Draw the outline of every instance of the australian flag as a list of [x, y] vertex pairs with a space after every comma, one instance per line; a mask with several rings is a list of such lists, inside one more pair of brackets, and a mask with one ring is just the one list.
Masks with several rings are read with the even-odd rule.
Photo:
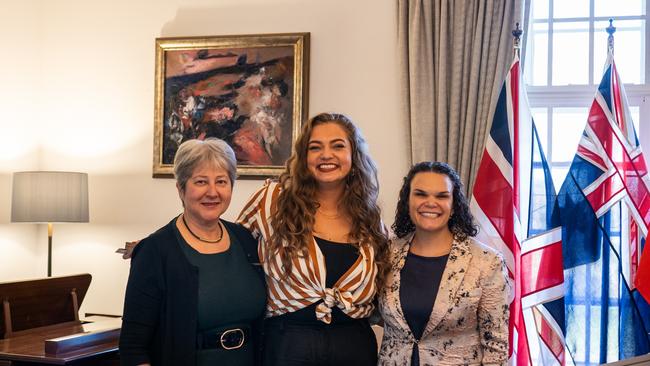
[[520, 72], [520, 62], [516, 56], [508, 73], [499, 97], [492, 124], [473, 190], [471, 208], [480, 228], [477, 239], [499, 251], [505, 259], [514, 290], [510, 307], [510, 349], [509, 360], [511, 365], [565, 365], [566, 351], [564, 339], [564, 280], [563, 276], [561, 230], [555, 203], [556, 196], [549, 168], [539, 141], [534, 122], [530, 114]]
[[620, 81], [611, 51], [600, 84], [590, 110], [588, 120], [572, 164], [558, 195], [561, 219], [566, 288], [566, 342], [576, 364], [589, 365], [615, 361], [650, 352], [650, 313], [648, 304], [634, 287], [638, 271], [643, 244], [650, 224], [650, 192], [646, 164], [634, 129], [623, 86]]

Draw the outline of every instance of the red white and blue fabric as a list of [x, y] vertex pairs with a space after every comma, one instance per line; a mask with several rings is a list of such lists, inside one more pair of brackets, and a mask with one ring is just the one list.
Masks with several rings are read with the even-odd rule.
[[562, 225], [563, 252], [566, 287], [566, 344], [576, 364], [589, 365], [615, 361], [650, 352], [650, 307], [634, 287], [635, 279], [646, 275], [647, 267], [639, 260], [650, 223], [650, 186], [644, 159], [634, 128], [623, 86], [620, 81], [613, 58], [610, 54], [574, 159], [558, 195], [558, 203]]
[[519, 58], [515, 57], [500, 94], [492, 124], [473, 190], [471, 209], [480, 227], [478, 240], [491, 246], [501, 252], [507, 264], [515, 290], [510, 309], [510, 347], [509, 364], [514, 365], [565, 365], [563, 284], [561, 230], [554, 204], [556, 198], [549, 168], [540, 145], [536, 129], [528, 108], [526, 95], [521, 77]]

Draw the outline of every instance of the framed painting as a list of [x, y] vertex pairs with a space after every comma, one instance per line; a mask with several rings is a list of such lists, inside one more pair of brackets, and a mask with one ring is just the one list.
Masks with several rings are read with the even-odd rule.
[[292, 145], [307, 115], [309, 44], [309, 33], [289, 33], [283, 34], [242, 35], [182, 38], [156, 38], [156, 50], [153, 177], [171, 177], [173, 173], [173, 161], [179, 145], [188, 139], [202, 139], [217, 137], [227, 142], [235, 152], [238, 164], [238, 176], [243, 177], [266, 177], [280, 174], [292, 150]]

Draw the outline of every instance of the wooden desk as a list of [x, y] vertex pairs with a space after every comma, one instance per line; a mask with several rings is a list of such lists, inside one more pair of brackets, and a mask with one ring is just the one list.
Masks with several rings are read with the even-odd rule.
[[646, 354], [646, 355], [639, 356], [620, 361], [604, 364], [602, 365], [613, 366], [644, 366], [650, 365], [650, 354]]

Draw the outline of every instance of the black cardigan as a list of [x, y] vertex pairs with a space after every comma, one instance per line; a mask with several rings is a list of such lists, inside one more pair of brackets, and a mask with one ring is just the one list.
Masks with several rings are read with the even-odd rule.
[[[141, 241], [134, 249], [129, 278], [126, 290], [123, 321], [120, 337], [120, 357], [122, 365], [138, 365], [144, 363], [155, 365], [196, 365], [197, 309], [198, 305], [198, 269], [190, 264], [178, 243], [174, 227], [176, 219]], [[249, 260], [255, 267], [263, 281], [264, 276], [257, 254], [257, 242], [247, 230], [240, 225], [221, 220], [229, 232], [234, 235], [243, 248]], [[257, 360], [260, 354], [261, 324], [263, 314], [260, 314], [260, 319], [252, 324]]]

